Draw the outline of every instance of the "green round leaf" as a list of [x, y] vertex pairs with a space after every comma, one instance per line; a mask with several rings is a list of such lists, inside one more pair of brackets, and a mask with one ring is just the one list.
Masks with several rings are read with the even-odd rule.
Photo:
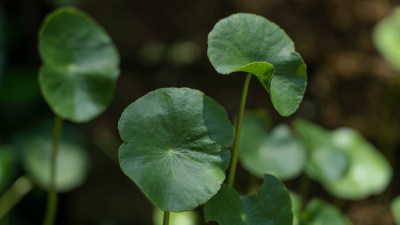
[[110, 38], [103, 29], [92, 20], [88, 15], [81, 11], [74, 8], [62, 8], [48, 15], [43, 25], [40, 32], [39, 48], [41, 57], [43, 61], [43, 65], [40, 71], [39, 81], [42, 92], [46, 100], [54, 112], [63, 118], [76, 122], [84, 122], [92, 119], [104, 111], [108, 105], [112, 98], [116, 79], [119, 74], [118, 63], [119, 65], [119, 56]]
[[306, 66], [302, 60], [301, 56], [295, 52], [294, 44], [284, 31], [275, 24], [260, 16], [246, 13], [238, 13], [230, 16], [219, 21], [210, 33], [208, 39], [208, 56], [216, 71], [222, 74], [229, 74], [233, 72], [247, 72], [256, 76], [270, 95], [271, 100], [276, 110], [283, 116], [288, 116], [296, 111], [303, 97], [306, 87], [307, 80], [306, 71]]
[[309, 151], [309, 160], [306, 167], [306, 173], [313, 179], [325, 183], [333, 182], [340, 178], [346, 174], [350, 165], [350, 160], [347, 154], [346, 154], [335, 146], [332, 142], [330, 133], [319, 126], [306, 121], [298, 119], [294, 123], [294, 127], [299, 134], [305, 146]]
[[233, 141], [233, 129], [225, 111], [219, 104], [199, 91], [187, 88], [162, 88], [147, 94], [127, 107], [120, 118], [118, 126], [121, 137], [124, 142], [119, 149], [119, 159], [122, 170], [135, 182], [149, 199], [158, 207], [164, 211], [184, 211], [192, 209], [204, 203], [217, 193], [225, 177], [225, 171], [229, 165], [230, 151], [225, 148], [231, 145]]
[[378, 23], [375, 27], [373, 33], [373, 37], [374, 43], [377, 49], [394, 68], [400, 71], [400, 6], [394, 9], [392, 14], [383, 20]]
[[351, 164], [345, 176], [331, 184], [327, 184], [326, 187], [330, 192], [339, 197], [347, 199], [362, 199], [368, 197], [368, 196], [382, 193], [388, 185], [392, 176], [392, 170], [390, 165], [386, 158], [373, 146], [356, 131], [346, 128], [342, 128], [334, 131], [332, 134], [333, 141], [335, 145], [347, 154], [351, 161]]
[[249, 196], [240, 196], [233, 188], [226, 185], [223, 185], [219, 192], [210, 201], [205, 204], [204, 212], [206, 221], [216, 221], [222, 225], [252, 225], [269, 224], [292, 225], [293, 219], [292, 207], [289, 193], [288, 192], [281, 181], [270, 175], [265, 175], [263, 184], [256, 194]]
[[[199, 223], [199, 219], [198, 215], [196, 211], [186, 211], [177, 213], [172, 212], [170, 213], [170, 217], [169, 224], [174, 225], [198, 225]], [[164, 213], [163, 211], [157, 208], [156, 207], [153, 213], [153, 221], [155, 225], [163, 225], [163, 221]]]
[[349, 219], [342, 214], [339, 209], [329, 204], [322, 200], [318, 199], [312, 199], [307, 206], [304, 213], [302, 217], [304, 225], [350, 225], [352, 224]]
[[16, 175], [17, 165], [18, 161], [16, 151], [13, 147], [7, 145], [3, 145], [1, 146], [0, 147], [0, 194], [7, 189], [14, 179]]
[[[89, 162], [87, 154], [80, 146], [76, 137], [77, 133], [69, 128], [64, 126], [58, 151], [56, 174], [56, 187], [58, 192], [67, 192], [81, 185], [85, 180], [87, 176]], [[51, 155], [53, 142], [52, 134], [48, 131], [52, 131], [50, 124], [45, 124], [43, 127], [37, 128], [30, 135], [25, 137], [23, 149], [23, 165], [26, 171], [36, 184], [45, 189], [49, 189], [50, 181]]]
[[395, 220], [396, 224], [399, 225], [400, 225], [400, 197], [396, 197], [392, 202], [391, 207], [391, 211]]
[[266, 173], [274, 175], [281, 179], [290, 179], [296, 177], [304, 169], [306, 157], [306, 152], [301, 144], [293, 135], [289, 127], [285, 125], [281, 125], [277, 127], [269, 134], [268, 129], [269, 118], [267, 119], [267, 114], [262, 114], [262, 111], [245, 113], [242, 124], [242, 130], [239, 143], [239, 156], [244, 168], [245, 168], [251, 173], [261, 177]]
[[334, 196], [346, 199], [363, 199], [371, 195], [379, 194], [385, 190], [392, 176], [392, 171], [390, 165], [383, 155], [358, 133], [352, 129], [346, 128], [340, 128], [330, 133], [318, 126], [305, 121], [298, 120], [295, 124], [296, 129], [300, 134], [310, 153], [310, 161], [306, 169], [306, 173], [312, 178], [322, 183], [327, 190]]

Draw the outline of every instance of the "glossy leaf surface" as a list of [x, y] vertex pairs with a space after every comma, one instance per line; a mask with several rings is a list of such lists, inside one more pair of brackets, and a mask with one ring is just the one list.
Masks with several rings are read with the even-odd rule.
[[329, 132], [318, 126], [309, 122], [302, 120], [295, 121], [295, 128], [300, 134], [310, 153], [310, 161], [306, 169], [307, 174], [314, 179], [322, 183], [327, 190], [336, 197], [347, 199], [362, 199], [374, 194], [378, 194], [385, 190], [389, 182], [392, 175], [392, 171], [390, 165], [383, 155], [358, 133], [352, 129], [346, 128], [342, 128]]
[[322, 200], [318, 199], [313, 199], [307, 206], [303, 215], [303, 224], [306, 225], [350, 225], [352, 224], [347, 217], [344, 216], [340, 211], [340, 210]]
[[122, 114], [118, 125], [121, 138], [124, 142], [119, 149], [119, 159], [122, 170], [137, 184], [144, 193], [156, 206], [164, 211], [184, 211], [192, 209], [204, 203], [217, 193], [225, 177], [225, 171], [229, 164], [230, 152], [227, 148], [233, 143], [233, 129], [225, 110], [213, 100], [199, 91], [187, 88], [162, 88], [147, 94], [128, 106]]
[[240, 196], [233, 188], [226, 185], [223, 185], [220, 191], [210, 201], [206, 203], [204, 210], [206, 222], [216, 221], [222, 225], [256, 225], [269, 224], [292, 225], [293, 219], [291, 200], [288, 192], [280, 180], [270, 175], [265, 175], [263, 184], [256, 194], [249, 196]]
[[304, 168], [306, 157], [306, 152], [302, 145], [292, 133], [289, 127], [285, 125], [281, 125], [275, 128], [273, 131], [269, 132], [270, 120], [267, 113], [264, 111], [259, 110], [245, 113], [242, 124], [242, 130], [240, 138], [239, 155], [241, 161], [244, 167], [251, 173], [261, 177], [265, 174], [271, 174], [281, 179], [291, 179], [298, 175]]
[[216, 71], [222, 74], [229, 74], [235, 72], [246, 72], [251, 73], [256, 76], [270, 95], [271, 100], [276, 110], [283, 116], [288, 116], [296, 111], [303, 97], [306, 86], [306, 66], [302, 60], [301, 56], [295, 52], [294, 44], [284, 31], [275, 24], [260, 16], [252, 14], [243, 13], [239, 13], [230, 16], [219, 21], [210, 33], [208, 39], [208, 56]]
[[110, 38], [103, 29], [92, 20], [88, 15], [81, 11], [73, 8], [62, 8], [48, 15], [41, 29], [39, 40], [39, 49], [43, 64], [40, 72], [39, 81], [42, 93], [53, 111], [63, 118], [76, 122], [84, 122], [92, 119], [105, 110], [109, 103], [112, 97], [116, 80], [119, 74], [118, 63], [119, 65], [119, 56]]
[[[57, 161], [56, 176], [56, 187], [58, 192], [67, 192], [81, 185], [86, 180], [89, 163], [87, 154], [79, 144], [76, 131], [68, 127], [64, 127], [61, 136]], [[23, 165], [30, 178], [39, 186], [45, 189], [47, 189], [50, 183], [51, 154], [53, 141], [51, 132], [52, 130], [50, 124], [46, 124], [45, 126], [34, 129], [31, 133], [24, 138], [26, 144], [22, 145], [23, 155]]]
[[375, 27], [373, 33], [373, 37], [374, 43], [377, 49], [394, 68], [400, 71], [400, 6], [394, 9], [393, 13], [386, 18], [379, 22]]
[[6, 145], [1, 145], [0, 148], [0, 194], [8, 188], [15, 178], [16, 174], [18, 160], [17, 159], [16, 149], [10, 146]]

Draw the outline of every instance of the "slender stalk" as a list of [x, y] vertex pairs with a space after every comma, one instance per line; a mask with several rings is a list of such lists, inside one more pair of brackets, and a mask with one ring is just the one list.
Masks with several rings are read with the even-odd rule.
[[59, 143], [61, 134], [62, 126], [62, 118], [57, 115], [55, 117], [53, 135], [53, 143], [51, 159], [50, 178], [50, 185], [48, 194], [47, 203], [44, 221], [43, 220], [43, 225], [53, 225], [55, 220], [56, 215], [58, 198], [56, 190], [56, 176], [57, 160]]
[[170, 212], [168, 211], [164, 211], [163, 225], [169, 225]]
[[28, 193], [32, 190], [33, 186], [32, 182], [25, 175], [20, 177], [19, 177], [13, 184], [0, 198], [0, 220], [18, 203], [19, 203], [22, 198]]
[[300, 179], [298, 189], [298, 193], [300, 194], [301, 200], [302, 203], [301, 208], [304, 208], [305, 204], [307, 201], [307, 197], [310, 184], [310, 180], [304, 173]]
[[237, 164], [238, 150], [239, 144], [239, 140], [241, 127], [243, 115], [244, 112], [247, 95], [249, 85], [252, 74], [248, 73], [245, 81], [243, 90], [242, 95], [239, 111], [237, 119], [236, 126], [234, 141], [232, 151], [232, 157], [229, 174], [228, 184], [229, 186], [233, 186]]

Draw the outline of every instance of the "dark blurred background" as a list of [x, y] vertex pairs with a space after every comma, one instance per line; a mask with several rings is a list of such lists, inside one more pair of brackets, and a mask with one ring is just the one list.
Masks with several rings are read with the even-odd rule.
[[[399, 124], [400, 74], [395, 72], [377, 52], [372, 42], [371, 33], [375, 24], [390, 13], [400, 2], [392, 0], [167, 0], [0, 0], [0, 12], [4, 20], [5, 54], [6, 63], [0, 82], [0, 141], [10, 143], [14, 135], [40, 118], [53, 116], [42, 98], [37, 83], [37, 72], [41, 63], [37, 49], [38, 30], [46, 14], [61, 5], [74, 5], [86, 11], [106, 30], [115, 42], [121, 57], [121, 74], [117, 83], [115, 96], [107, 111], [91, 122], [77, 126], [85, 132], [87, 150], [93, 163], [86, 183], [72, 192], [60, 195], [58, 224], [90, 225], [95, 224], [111, 225], [140, 224], [152, 224], [152, 206], [136, 186], [122, 172], [116, 163], [117, 149], [120, 143], [117, 126], [120, 115], [125, 107], [148, 92], [161, 87], [188, 87], [201, 90], [225, 107], [232, 120], [238, 110], [244, 74], [225, 76], [216, 73], [207, 57], [207, 35], [218, 20], [237, 12], [250, 12], [264, 16], [282, 27], [293, 40], [297, 50], [302, 56], [308, 67], [308, 86], [303, 102], [296, 114], [288, 118], [282, 118], [273, 109], [268, 95], [256, 79], [252, 80], [248, 96], [247, 108], [268, 108], [276, 124], [289, 122], [293, 117], [302, 117], [316, 122], [329, 129], [347, 126], [359, 131], [389, 158], [394, 167], [394, 178], [387, 192], [380, 196], [361, 201], [345, 202], [344, 211], [357, 225], [379, 225], [394, 224], [389, 211], [390, 199], [399, 194], [398, 163], [399, 157], [394, 153], [399, 150]], [[36, 188], [17, 207], [20, 216], [34, 224], [39, 224], [42, 218], [45, 202], [45, 191]], [[326, 197], [328, 201], [332, 200], [318, 184], [312, 182], [313, 194]], [[237, 182], [238, 189], [247, 178], [239, 178]], [[296, 180], [287, 184], [289, 188], [297, 185]], [[245, 176], [245, 172], [241, 170], [239, 174]]]

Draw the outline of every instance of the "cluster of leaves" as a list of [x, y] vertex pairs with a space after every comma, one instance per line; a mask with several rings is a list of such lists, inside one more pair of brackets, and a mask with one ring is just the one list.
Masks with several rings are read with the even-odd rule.
[[[118, 125], [121, 137], [124, 142], [119, 149], [119, 158], [122, 170], [135, 182], [152, 203], [165, 212], [187, 211], [205, 203], [205, 219], [217, 221], [221, 224], [258, 224], [262, 223], [291, 224], [293, 219], [290, 195], [280, 180], [270, 175], [264, 175], [264, 184], [256, 194], [251, 196], [240, 196], [233, 187], [221, 183], [225, 180], [225, 170], [229, 167], [230, 155], [228, 148], [234, 141], [232, 126], [224, 109], [212, 99], [199, 91], [187, 88], [162, 88], [149, 93], [139, 99], [127, 107], [121, 117]], [[250, 76], [255, 75], [269, 94], [276, 110], [283, 116], [288, 116], [295, 112], [301, 102], [306, 86], [305, 65], [300, 57], [294, 50], [294, 45], [287, 35], [275, 24], [260, 16], [242, 13], [233, 15], [219, 21], [209, 35], [208, 57], [218, 73], [226, 74], [237, 72], [248, 72]]]
[[[349, 128], [339, 128], [330, 132], [317, 125], [302, 119], [296, 119], [293, 123], [295, 133], [286, 125], [279, 125], [271, 131], [271, 119], [265, 110], [248, 111], [243, 120], [243, 133], [240, 138], [240, 145], [239, 154], [243, 167], [251, 173], [259, 176], [266, 173], [272, 174], [283, 180], [289, 180], [304, 172], [306, 176], [320, 183], [332, 196], [346, 200], [360, 200], [383, 192], [391, 181], [392, 171], [390, 165], [386, 158], [356, 131]], [[328, 204], [312, 203], [315, 201], [319, 202], [322, 200], [316, 199], [308, 204], [323, 206]], [[314, 208], [314, 206], [307, 206], [301, 214], [308, 213], [309, 207]], [[337, 218], [342, 217], [339, 213], [335, 213]], [[303, 221], [305, 216], [299, 216]], [[302, 221], [306, 224], [311, 223]]]
[[[329, 193], [336, 197], [346, 199], [362, 199], [382, 192], [390, 181], [392, 172], [387, 160], [356, 131], [346, 128], [341, 128], [331, 132], [304, 120], [296, 120], [293, 124], [295, 133], [286, 125], [281, 125], [270, 131], [272, 123], [266, 111], [256, 111], [243, 114], [249, 80], [254, 75], [268, 93], [275, 109], [281, 116], [290, 116], [296, 111], [303, 98], [307, 82], [306, 67], [300, 55], [295, 51], [294, 44], [282, 29], [265, 18], [253, 14], [239, 13], [220, 20], [208, 36], [208, 57], [217, 72], [223, 74], [238, 72], [248, 72], [235, 132], [224, 108], [211, 98], [200, 91], [187, 88], [161, 88], [147, 94], [129, 105], [122, 114], [118, 124], [120, 135], [123, 142], [119, 150], [119, 162], [124, 173], [133, 180], [151, 202], [166, 213], [187, 211], [204, 204], [205, 221], [218, 221], [221, 225], [292, 224], [323, 224], [347, 225], [351, 223], [336, 208], [321, 200], [313, 198], [303, 210], [294, 193], [290, 195], [281, 180], [293, 179], [303, 172], [312, 179], [322, 184]], [[119, 72], [119, 56], [110, 38], [102, 28], [83, 12], [74, 8], [62, 8], [50, 14], [45, 20], [40, 33], [39, 49], [43, 64], [39, 73], [39, 83], [42, 94], [56, 116], [55, 130], [60, 129], [52, 138], [50, 126], [45, 122], [33, 131], [29, 131], [19, 137], [25, 140], [25, 145], [13, 147], [6, 145], [0, 146], [0, 193], [4, 192], [15, 178], [15, 173], [19, 159], [14, 148], [21, 148], [23, 165], [29, 177], [25, 186], [31, 186], [31, 181], [39, 187], [51, 190], [53, 184], [58, 192], [69, 191], [83, 183], [87, 173], [88, 159], [81, 145], [80, 135], [68, 127], [61, 132], [61, 119], [79, 123], [92, 120], [106, 109], [112, 97]], [[242, 197], [231, 184], [225, 185], [225, 172], [230, 166], [235, 169], [237, 152], [243, 166], [250, 173], [263, 179], [263, 184], [255, 194]], [[393, 19], [389, 19], [377, 27], [377, 40], [383, 52], [393, 49], [379, 34], [394, 24]], [[392, 63], [397, 63], [397, 53], [389, 52], [387, 56]], [[0, 199], [0, 219], [6, 212]], [[393, 204], [393, 210], [398, 211], [400, 204], [396, 200]], [[59, 148], [57, 144], [58, 136], [62, 136]], [[3, 58], [0, 54], [0, 72]], [[392, 17], [398, 19], [398, 11]], [[59, 154], [53, 153], [58, 147]], [[190, 217], [196, 217], [188, 211]], [[232, 162], [230, 149], [232, 145]], [[52, 160], [60, 162], [55, 165]], [[231, 168], [231, 175], [235, 173]]]

